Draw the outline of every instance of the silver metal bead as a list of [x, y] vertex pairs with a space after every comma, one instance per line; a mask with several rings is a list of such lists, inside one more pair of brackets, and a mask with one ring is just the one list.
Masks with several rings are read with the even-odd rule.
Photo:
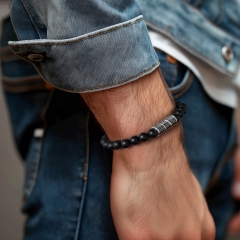
[[165, 119], [151, 128], [151, 129], [155, 129], [158, 133], [159, 136], [161, 134], [170, 128], [178, 122], [176, 117], [173, 115], [168, 116], [166, 119]]

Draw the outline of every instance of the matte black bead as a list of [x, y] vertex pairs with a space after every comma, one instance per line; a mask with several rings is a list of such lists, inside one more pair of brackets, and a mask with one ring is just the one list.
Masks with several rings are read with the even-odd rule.
[[187, 108], [185, 104], [180, 104], [178, 108], [185, 108], [186, 109]]
[[130, 141], [127, 139], [125, 139], [121, 141], [121, 146], [124, 148], [126, 148], [130, 146]]
[[180, 103], [179, 106], [180, 107], [188, 108], [187, 107], [185, 103]]
[[178, 101], [176, 102], [175, 103], [176, 107], [177, 107], [182, 103]]
[[182, 106], [177, 109], [183, 112], [184, 115], [186, 112], [186, 108], [183, 106]]
[[148, 137], [148, 134], [146, 133], [141, 133], [139, 136], [139, 140], [143, 142], [147, 141]]
[[104, 139], [101, 139], [100, 143], [103, 147], [105, 140]]
[[179, 112], [176, 112], [172, 115], [175, 116], [178, 121], [179, 121], [181, 117]]
[[104, 141], [103, 146], [103, 148], [107, 149], [108, 147], [108, 141]]
[[113, 142], [108, 142], [108, 148], [109, 150], [113, 150]]
[[139, 143], [139, 137], [135, 136], [131, 137], [130, 140], [131, 144], [135, 145]]
[[116, 149], [120, 149], [121, 147], [121, 141], [117, 140], [118, 141], [114, 141], [113, 144], [113, 148]]
[[[181, 110], [177, 110], [176, 113], [175, 111], [173, 115], [178, 119], [178, 121], [183, 115], [183, 112]], [[181, 117], [179, 118], [176, 117], [176, 116]]]
[[[125, 139], [121, 141], [119, 140], [111, 142], [108, 138], [106, 134], [105, 133], [100, 142], [100, 143], [103, 147], [108, 149], [111, 150], [122, 148], [126, 148], [132, 145], [135, 145], [139, 143], [140, 142], [144, 142], [148, 140], [148, 137], [155, 138], [157, 135], [158, 137], [158, 129], [153, 128], [151, 129], [150, 129], [148, 133], [142, 133], [138, 136], [134, 136], [130, 138], [132, 139]], [[175, 102], [176, 108], [175, 112], [172, 115], [177, 119], [167, 118], [166, 117], [165, 122], [163, 125], [165, 126], [162, 126], [159, 122], [161, 130], [164, 130], [163, 127], [168, 128], [170, 125], [166, 122], [168, 121], [172, 123], [175, 123], [176, 120], [179, 121], [187, 111], [187, 107], [185, 104], [178, 101], [179, 102]]]
[[184, 115], [184, 112], [180, 110], [179, 109], [180, 113], [180, 114], [181, 119]]
[[107, 135], [105, 133], [102, 137], [102, 139], [108, 139]]
[[158, 134], [158, 132], [154, 129], [150, 129], [148, 133], [148, 136], [152, 138], [155, 138]]

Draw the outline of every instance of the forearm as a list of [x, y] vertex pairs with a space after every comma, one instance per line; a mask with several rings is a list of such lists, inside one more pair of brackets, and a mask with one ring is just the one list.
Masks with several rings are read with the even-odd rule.
[[[174, 108], [174, 103], [166, 88], [164, 81], [159, 74], [158, 69], [156, 71], [136, 81], [114, 89], [85, 94], [82, 95], [88, 105], [107, 134], [110, 140], [115, 140], [129, 138], [134, 135], [138, 135], [142, 132], [147, 132], [149, 128], [173, 112]], [[117, 157], [124, 157], [128, 158], [128, 154], [136, 154], [136, 158], [135, 158], [130, 161], [138, 161], [138, 166], [140, 160], [137, 156], [144, 156], [144, 152], [148, 153], [148, 149], [157, 152], [160, 147], [166, 151], [172, 152], [177, 146], [182, 144], [181, 137], [181, 125], [177, 123], [177, 125], [159, 138], [149, 141], [128, 149], [120, 150], [115, 151], [114, 155]], [[143, 161], [148, 161], [148, 160], [143, 157]], [[157, 145], [155, 150], [152, 146]]]
[[152, 73], [143, 77], [137, 81], [124, 85], [120, 87], [98, 92], [83, 94], [82, 95], [99, 122], [107, 133], [110, 139], [125, 138], [135, 134], [139, 134], [139, 131], [143, 131], [149, 129], [150, 126], [154, 124], [162, 118], [165, 117], [172, 112], [174, 104], [166, 89], [165, 85], [159, 74], [158, 69]]
[[[182, 137], [181, 122], [160, 137], [126, 149], [114, 150], [111, 183], [111, 209], [114, 222], [118, 235], [119, 239], [123, 240], [170, 239], [176, 240], [181, 239], [194, 239], [213, 240], [215, 233], [214, 224], [211, 216], [209, 212], [200, 187], [189, 168], [183, 145]], [[114, 89], [82, 95], [88, 105], [106, 132], [110, 140], [128, 138], [136, 134], [146, 131], [153, 125], [173, 112], [174, 106], [173, 102], [164, 84], [163, 80], [159, 75], [157, 70], [151, 74], [144, 77], [136, 81]]]

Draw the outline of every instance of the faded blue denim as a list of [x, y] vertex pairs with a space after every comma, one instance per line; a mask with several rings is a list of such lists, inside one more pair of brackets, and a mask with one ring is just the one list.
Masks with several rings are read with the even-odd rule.
[[[10, 43], [12, 49], [17, 55], [25, 60], [32, 62], [44, 80], [57, 88], [71, 92], [88, 92], [111, 88], [122, 85], [135, 80], [155, 70], [160, 65], [147, 32], [147, 28], [142, 16], [140, 7], [135, 0], [108, 0], [100, 1], [96, 0], [80, 1], [66, 1], [50, 0], [45, 0], [41, 1], [33, 0], [12, 0], [11, 17], [18, 37], [20, 41]], [[37, 53], [42, 56], [42, 60], [38, 61], [30, 60], [29, 55]]]
[[[201, 0], [195, 1], [189, 0], [185, 1], [173, 0], [152, 0], [148, 1], [142, 0], [138, 0], [142, 7], [144, 17], [149, 27], [168, 36], [179, 45], [202, 60], [208, 63], [221, 72], [230, 76], [234, 76], [239, 65], [240, 49], [240, 30], [240, 0], [210, 0]], [[233, 50], [234, 58], [229, 62], [225, 61], [222, 55], [222, 48], [225, 46], [229, 46]]]
[[[175, 98], [184, 101], [188, 106], [188, 112], [183, 120], [186, 148], [192, 170], [197, 177], [205, 193], [217, 227], [217, 240], [223, 239], [227, 222], [233, 210], [233, 204], [230, 194], [233, 169], [229, 154], [235, 143], [235, 134], [231, 109], [215, 102], [205, 93], [198, 79], [181, 63], [172, 64], [167, 61], [166, 55], [162, 52], [155, 53], [150, 45], [144, 22], [139, 15], [143, 14], [149, 27], [166, 34], [186, 49], [219, 70], [231, 76], [235, 73], [239, 56], [239, 16], [235, 10], [239, 7], [239, 0], [225, 1], [225, 5], [217, 12], [222, 1], [190, 1], [171, 1], [150, 0], [147, 5], [139, 0], [143, 12], [135, 1], [122, 1], [123, 5], [110, 5], [119, 1], [105, 1], [108, 5], [96, 4], [99, 2], [87, 1], [96, 5], [88, 13], [95, 9], [103, 22], [94, 22], [91, 16], [87, 23], [85, 14], [82, 21], [76, 21], [76, 13], [87, 9], [86, 5], [82, 8], [76, 8], [76, 4], [85, 4], [74, 1], [66, 5], [67, 9], [57, 1], [24, 1], [13, 0], [12, 5], [12, 18], [19, 40], [28, 40], [18, 43], [9, 20], [5, 21], [2, 42], [2, 53], [3, 84], [12, 122], [14, 135], [19, 149], [26, 163], [26, 174], [23, 211], [29, 216], [25, 228], [25, 240], [53, 240], [77, 239], [92, 240], [113, 240], [117, 238], [111, 216], [109, 204], [109, 196], [111, 169], [111, 154], [100, 148], [99, 141], [102, 132], [78, 94], [71, 94], [55, 89], [49, 91], [32, 66], [12, 55], [7, 46], [7, 41], [13, 41], [10, 45], [17, 55], [26, 60], [29, 54], [38, 53], [44, 57], [44, 61], [32, 62], [46, 81], [59, 88], [74, 92], [93, 91], [112, 87], [135, 80], [156, 68], [160, 59], [163, 74]], [[221, 53], [221, 47], [230, 44], [234, 51], [234, 59], [228, 63], [224, 62]], [[36, 128], [44, 129], [44, 137], [36, 137], [32, 134]], [[112, 58], [106, 59], [105, 53]], [[94, 31], [100, 30], [100, 35]]]
[[[142, 76], [151, 72], [158, 67], [158, 61], [151, 45], [145, 23], [142, 18], [143, 14], [148, 26], [168, 36], [174, 41], [193, 54], [225, 74], [232, 76], [236, 73], [240, 52], [239, 30], [240, 20], [239, 12], [240, 8], [240, 0], [216, 0], [212, 1], [204, 0], [197, 1], [161, 0], [130, 0], [108, 0], [72, 1], [68, 2], [53, 0], [12, 0], [11, 16], [19, 41], [10, 43], [12, 50], [19, 56], [33, 63], [42, 77], [48, 82], [57, 88], [72, 92], [88, 92], [115, 87], [135, 80]], [[225, 45], [232, 48], [235, 57], [229, 62], [225, 61], [222, 55], [222, 49]], [[33, 52], [43, 56], [43, 60], [37, 61], [28, 58]]]

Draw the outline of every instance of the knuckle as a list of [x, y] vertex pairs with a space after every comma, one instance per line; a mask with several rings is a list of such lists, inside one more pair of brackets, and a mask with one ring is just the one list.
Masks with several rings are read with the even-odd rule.
[[175, 235], [173, 239], [171, 240], [201, 240], [201, 233], [199, 225], [197, 224], [187, 223], [184, 228], [179, 229], [179, 231], [175, 233]]
[[214, 240], [216, 235], [216, 229], [214, 224], [215, 223], [211, 224], [208, 228], [206, 232], [206, 240]]
[[190, 231], [184, 236], [184, 238], [182, 239], [187, 240], [201, 240], [201, 235], [200, 231], [194, 231], [196, 232]]
[[205, 235], [207, 237], [203, 240], [207, 239], [205, 240], [214, 240], [216, 235], [216, 229], [214, 221], [210, 213], [209, 213], [206, 221], [207, 227], [206, 226], [206, 231]]

